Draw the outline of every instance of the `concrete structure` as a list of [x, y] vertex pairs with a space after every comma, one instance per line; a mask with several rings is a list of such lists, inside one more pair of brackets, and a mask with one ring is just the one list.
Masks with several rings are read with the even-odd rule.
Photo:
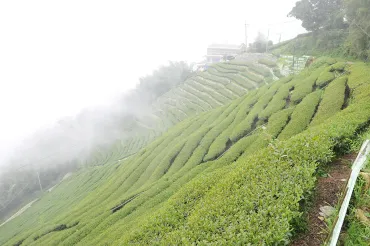
[[245, 50], [245, 46], [244, 44], [240, 45], [224, 44], [213, 44], [208, 46], [207, 51], [206, 60], [207, 58], [207, 63], [213, 63], [222, 61], [222, 59], [226, 56], [234, 56], [238, 55], [244, 52]]

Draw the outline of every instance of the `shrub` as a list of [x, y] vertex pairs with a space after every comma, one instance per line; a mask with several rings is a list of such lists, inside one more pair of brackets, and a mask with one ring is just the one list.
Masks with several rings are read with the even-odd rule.
[[316, 59], [311, 66], [312, 69], [316, 69], [323, 66], [332, 65], [336, 63], [337, 61], [336, 59], [329, 57], [320, 57]]
[[208, 71], [213, 70], [211, 69], [215, 69], [217, 72], [222, 73], [229, 74], [229, 73], [233, 74], [234, 73], [238, 73], [238, 70], [232, 69], [226, 69], [221, 66], [218, 64], [213, 64], [209, 66]]
[[331, 66], [331, 72], [336, 71], [343, 72], [345, 69], [347, 65], [347, 63], [345, 62], [338, 62], [336, 63]]
[[270, 59], [264, 58], [262, 58], [258, 60], [258, 62], [272, 68], [277, 66], [277, 65], [276, 61]]
[[226, 85], [230, 82], [228, 80], [217, 76], [211, 75], [209, 72], [205, 71], [200, 73], [197, 75], [204, 78], [215, 82], [218, 83], [225, 85]]
[[264, 77], [271, 77], [272, 75], [269, 69], [260, 65], [259, 65], [256, 63], [249, 63], [248, 66], [249, 69], [257, 73], [258, 74], [262, 75]]
[[204, 86], [211, 88], [227, 98], [232, 100], [237, 98], [237, 96], [229, 90], [228, 90], [221, 84], [213, 82], [209, 82], [211, 81], [205, 79], [198, 76], [193, 78], [193, 79]]
[[266, 119], [272, 115], [274, 113], [286, 107], [288, 103], [287, 101], [289, 97], [290, 93], [290, 91], [293, 87], [293, 84], [289, 83], [281, 86], [280, 88], [274, 96], [271, 101], [267, 106], [262, 112], [258, 114], [260, 120], [262, 119]]
[[295, 103], [298, 103], [303, 100], [302, 99], [313, 91], [317, 79], [317, 75], [313, 74], [315, 75], [312, 75], [300, 82], [299, 83], [297, 82], [291, 97], [290, 100]]
[[332, 82], [325, 90], [323, 97], [318, 109], [317, 113], [311, 123], [313, 125], [318, 124], [322, 122], [335, 114], [341, 110], [345, 102], [347, 77], [339, 77]]
[[201, 102], [208, 104], [211, 108], [215, 108], [220, 106], [220, 104], [216, 101], [214, 99], [198, 90], [197, 90], [186, 84], [184, 84], [183, 89], [189, 93], [195, 96], [201, 100], [203, 101]]
[[289, 109], [285, 109], [273, 114], [269, 119], [266, 128], [266, 132], [273, 138], [277, 137], [282, 131], [289, 121], [294, 108], [287, 108]]
[[249, 113], [244, 120], [237, 125], [230, 136], [231, 142], [235, 142], [240, 139], [253, 130], [258, 120], [258, 113], [262, 111], [265, 108], [276, 92], [277, 88], [274, 86], [269, 89], [264, 95], [262, 95]]
[[318, 91], [311, 93], [307, 97], [303, 99], [301, 103], [297, 105], [294, 111], [291, 116], [291, 120], [281, 133], [278, 138], [282, 140], [287, 139], [301, 132], [306, 129], [315, 113], [316, 109], [321, 97], [322, 91], [318, 89]]
[[333, 80], [335, 79], [335, 77], [334, 73], [333, 73], [329, 71], [323, 71], [318, 78], [316, 82], [316, 85], [321, 88], [326, 86], [328, 84]]
[[252, 73], [248, 70], [244, 71], [246, 72], [241, 73], [241, 75], [253, 81], [258, 83], [262, 83], [264, 80], [263, 78]]
[[234, 65], [227, 63], [217, 63], [218, 66], [224, 69], [232, 70], [234, 71], [241, 72], [245, 71], [246, 68], [242, 66]]
[[248, 90], [242, 87], [236, 85], [232, 82], [229, 83], [229, 84], [225, 86], [225, 87], [231, 91], [235, 94], [239, 96], [242, 96], [248, 92]]

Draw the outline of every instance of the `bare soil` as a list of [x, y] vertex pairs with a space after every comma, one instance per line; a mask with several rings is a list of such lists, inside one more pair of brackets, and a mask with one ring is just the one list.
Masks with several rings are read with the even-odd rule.
[[320, 219], [320, 207], [325, 206], [331, 206], [335, 207], [343, 193], [348, 179], [349, 179], [351, 171], [350, 164], [352, 164], [356, 157], [356, 154], [350, 154], [344, 156], [329, 164], [328, 169], [328, 177], [318, 177], [312, 204], [308, 212], [308, 231], [298, 236], [291, 244], [293, 246], [318, 246], [323, 244], [327, 237], [328, 231], [325, 222]]

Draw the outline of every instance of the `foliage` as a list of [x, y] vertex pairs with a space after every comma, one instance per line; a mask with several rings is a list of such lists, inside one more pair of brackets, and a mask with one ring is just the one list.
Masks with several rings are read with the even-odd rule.
[[168, 66], [164, 66], [154, 71], [152, 75], [147, 76], [140, 78], [140, 82], [138, 88], [141, 93], [148, 92], [152, 99], [154, 99], [163, 94], [172, 88], [178, 85], [186, 80], [192, 74], [190, 65], [184, 62], [170, 62]]
[[343, 0], [331, 0], [327, 1], [315, 0], [299, 0], [295, 6], [288, 15], [288, 16], [297, 18], [302, 21], [302, 25], [306, 30], [311, 31], [316, 31], [322, 28], [345, 28], [344, 20], [344, 16], [341, 10]]
[[322, 92], [321, 89], [317, 91], [313, 92], [303, 99], [301, 103], [297, 105], [294, 111], [291, 116], [291, 120], [278, 137], [282, 140], [287, 139], [304, 130], [309, 124], [315, 112], [320, 100]]
[[338, 62], [336, 63], [331, 66], [331, 70], [329, 71], [333, 72], [334, 71], [343, 72], [347, 66], [347, 63], [345, 62]]
[[370, 25], [369, 21], [370, 17], [370, 0], [345, 0], [345, 9], [346, 17], [350, 23], [349, 32], [345, 46], [347, 54], [348, 55], [357, 57], [361, 59], [368, 60], [370, 56]]
[[273, 44], [271, 40], [267, 40], [267, 38], [263, 33], [259, 32], [258, 32], [257, 36], [254, 41], [253, 43], [249, 44], [249, 46], [248, 51], [251, 52], [263, 53], [266, 52], [267, 48], [267, 47], [271, 47]]
[[[283, 104], [293, 85], [296, 89], [305, 79], [321, 69], [310, 68], [297, 75], [282, 79], [254, 90], [228, 104], [186, 119], [171, 128], [134, 155], [122, 161], [80, 171], [61, 184], [51, 193], [45, 195], [23, 214], [0, 228], [0, 245], [12, 245], [21, 241], [25, 245], [76, 245], [126, 245], [219, 244], [260, 244], [271, 245], [288, 244], [294, 229], [293, 225], [301, 216], [300, 205], [315, 185], [314, 173], [320, 165], [330, 162], [335, 154], [358, 137], [357, 133], [368, 126], [370, 115], [368, 99], [370, 95], [370, 82], [367, 76], [370, 70], [369, 66], [356, 63], [348, 67], [348, 85], [351, 92], [351, 99], [346, 107], [316, 126], [309, 125], [321, 98], [322, 91], [318, 89], [304, 97], [299, 104]], [[337, 88], [337, 78], [325, 89], [324, 98]], [[59, 225], [66, 225], [67, 229], [44, 234]], [[114, 214], [111, 209], [123, 204]], [[131, 146], [139, 144], [132, 138]], [[35, 242], [34, 237], [44, 235]]]
[[327, 70], [323, 71], [317, 79], [316, 84], [317, 86], [321, 88], [326, 86], [327, 85], [333, 80], [335, 79], [335, 74], [331, 72], [330, 71], [330, 67], [329, 70]]
[[329, 118], [342, 109], [345, 103], [346, 95], [345, 96], [346, 91], [347, 77], [339, 77], [332, 82], [325, 90], [323, 97], [318, 109], [317, 113], [311, 123], [313, 125], [321, 123], [324, 120]]
[[272, 68], [277, 66], [277, 65], [276, 61], [265, 58], [262, 58], [257, 61], [261, 64], [263, 64], [267, 66]]
[[259, 76], [256, 75], [248, 70], [244, 71], [246, 72], [241, 73], [241, 75], [255, 82], [259, 83], [263, 82], [263, 78]]

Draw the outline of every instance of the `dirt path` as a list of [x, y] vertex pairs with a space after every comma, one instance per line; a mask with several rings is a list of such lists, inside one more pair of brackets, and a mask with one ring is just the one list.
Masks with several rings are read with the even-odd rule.
[[331, 206], [335, 207], [341, 194], [344, 192], [344, 189], [351, 172], [350, 165], [356, 158], [355, 153], [350, 155], [346, 155], [330, 164], [327, 177], [319, 177], [318, 179], [312, 206], [309, 210], [308, 215], [308, 230], [305, 234], [300, 235], [292, 242], [291, 246], [320, 246], [327, 239], [327, 228], [325, 222], [320, 219], [320, 207], [325, 206]]
[[13, 219], [17, 217], [23, 213], [29, 208], [31, 207], [33, 203], [37, 201], [39, 199], [36, 199], [32, 201], [18, 211], [3, 223], [0, 226], [0, 227], [4, 225]]

